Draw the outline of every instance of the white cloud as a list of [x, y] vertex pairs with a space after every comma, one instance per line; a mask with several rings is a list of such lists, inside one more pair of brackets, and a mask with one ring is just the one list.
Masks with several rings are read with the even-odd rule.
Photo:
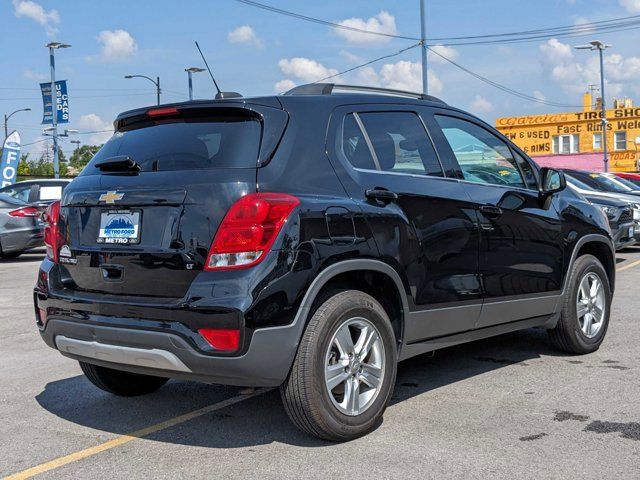
[[541, 91], [537, 90], [536, 89], [533, 93], [533, 97], [537, 99], [542, 101], [546, 101], [546, 97]]
[[262, 48], [263, 44], [262, 40], [258, 37], [252, 27], [248, 25], [244, 25], [239, 27], [228, 33], [227, 38], [230, 43], [240, 44], [247, 45], [252, 45], [258, 48]]
[[[556, 39], [552, 39], [539, 46], [543, 56], [543, 64], [552, 79], [556, 82], [566, 91], [574, 95], [582, 94], [589, 84], [600, 84], [600, 71], [598, 55], [593, 52], [586, 51], [578, 55], [572, 49], [570, 45], [562, 43]], [[608, 96], [616, 96], [621, 94], [626, 90], [634, 89], [640, 80], [640, 57], [624, 57], [619, 54], [604, 55], [606, 92]]]
[[620, 5], [626, 9], [629, 13], [634, 13], [632, 14], [640, 13], [640, 0], [619, 0]]
[[585, 17], [577, 17], [574, 22], [574, 25], [581, 27], [580, 30], [583, 33], [591, 33], [595, 32], [595, 27], [589, 24], [593, 23], [590, 20]]
[[274, 91], [277, 93], [282, 93], [287, 91], [295, 87], [296, 85], [292, 80], [288, 79], [284, 79], [279, 81], [274, 84]]
[[41, 82], [50, 78], [48, 74], [37, 72], [28, 69], [23, 72], [23, 75], [26, 79]]
[[[395, 63], [383, 65], [377, 73], [373, 67], [366, 67], [360, 70], [358, 74], [358, 83], [369, 86], [377, 86], [387, 88], [416, 92], [422, 92], [422, 75], [421, 65], [419, 62], [399, 61]], [[437, 95], [441, 93], [443, 89], [443, 84], [441, 80], [432, 70], [428, 70], [427, 74], [428, 80], [428, 89], [430, 94]]]
[[494, 109], [493, 105], [489, 100], [482, 96], [476, 95], [470, 105], [470, 110], [474, 113], [480, 116], [486, 114], [490, 113]]
[[341, 50], [339, 53], [341, 57], [342, 57], [348, 62], [355, 65], [360, 64], [365, 62], [365, 60], [361, 57], [350, 52], [345, 50]]
[[125, 30], [119, 29], [114, 31], [107, 30], [101, 31], [97, 37], [102, 49], [101, 59], [106, 62], [116, 62], [125, 61], [131, 58], [136, 52], [138, 48], [137, 43], [130, 33]]
[[278, 64], [281, 70], [285, 75], [292, 76], [307, 82], [314, 82], [326, 77], [337, 74], [339, 72], [335, 69], [328, 68], [316, 61], [302, 57], [295, 57], [290, 59], [281, 59]]
[[28, 0], [13, 0], [14, 14], [17, 18], [24, 17], [28, 18], [34, 21], [44, 27], [48, 36], [54, 36], [58, 31], [56, 25], [60, 23], [60, 17], [58, 11], [54, 9], [47, 11], [38, 3]]
[[[454, 48], [449, 46], [439, 45], [435, 45], [429, 48], [432, 50], [441, 55], [455, 61], [459, 56], [459, 52]], [[438, 55], [430, 51], [428, 60], [434, 63], [440, 64], [444, 64], [448, 63], [447, 61]]]
[[[373, 17], [366, 19], [356, 17], [335, 22], [337, 24], [356, 29], [393, 35], [397, 33], [395, 17], [386, 11], [382, 11]], [[392, 39], [389, 37], [369, 34], [337, 28], [333, 28], [334, 33], [351, 43], [358, 44], [363, 44], [386, 43]]]
[[78, 126], [81, 132], [84, 131], [99, 132], [89, 135], [85, 139], [88, 144], [100, 145], [107, 141], [113, 135], [113, 126], [110, 122], [104, 121], [101, 117], [94, 113], [89, 113], [91, 114], [82, 115], [78, 122]]

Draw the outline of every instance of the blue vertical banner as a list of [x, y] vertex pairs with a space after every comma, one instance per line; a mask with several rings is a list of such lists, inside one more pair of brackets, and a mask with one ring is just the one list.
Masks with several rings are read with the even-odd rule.
[[10, 185], [16, 182], [17, 170], [20, 157], [20, 137], [17, 131], [13, 131], [5, 140], [3, 147], [2, 157], [0, 163], [0, 188]]
[[[57, 123], [60, 124], [69, 122], [69, 109], [67, 87], [66, 80], [55, 81], [55, 108], [57, 112]], [[52, 124], [52, 118], [53, 104], [51, 98], [51, 83], [40, 83], [44, 110], [42, 124]]]

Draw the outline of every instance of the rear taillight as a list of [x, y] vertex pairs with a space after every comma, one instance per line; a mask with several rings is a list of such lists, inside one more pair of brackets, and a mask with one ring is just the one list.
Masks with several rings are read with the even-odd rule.
[[225, 216], [217, 231], [209, 251], [204, 270], [218, 270], [244, 268], [253, 266], [263, 260], [292, 211], [299, 203], [299, 199], [291, 195], [278, 193], [256, 193], [246, 195], [233, 204]]
[[9, 212], [9, 215], [13, 217], [38, 217], [39, 215], [39, 211], [36, 207], [26, 206], [28, 207], [23, 207]]
[[43, 215], [43, 221], [45, 222], [44, 237], [44, 241], [48, 257], [56, 263], [58, 263], [58, 255], [60, 247], [62, 246], [61, 237], [58, 224], [60, 215], [60, 201], [55, 201], [49, 205], [46, 211]]

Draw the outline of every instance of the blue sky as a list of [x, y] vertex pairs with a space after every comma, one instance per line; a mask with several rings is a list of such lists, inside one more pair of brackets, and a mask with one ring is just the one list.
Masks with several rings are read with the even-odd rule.
[[[412, 45], [412, 41], [359, 35], [263, 11], [231, 0], [147, 1], [0, 0], [0, 18], [4, 27], [0, 31], [0, 113], [9, 113], [17, 108], [31, 107], [33, 111], [14, 115], [9, 126], [20, 131], [24, 144], [40, 140], [42, 107], [37, 84], [48, 79], [48, 55], [44, 45], [53, 39], [72, 44], [73, 48], [57, 52], [57, 78], [69, 80], [71, 125], [82, 132], [109, 129], [113, 119], [120, 111], [155, 103], [154, 85], [142, 79], [125, 80], [124, 74], [160, 75], [164, 102], [179, 101], [187, 98], [187, 79], [184, 67], [203, 66], [192, 41], [198, 40], [222, 88], [249, 95], [270, 94], [294, 84], [304, 83]], [[530, 95], [561, 103], [581, 104], [580, 94], [599, 77], [594, 53], [574, 51], [570, 46], [588, 39], [560, 39], [504, 46], [461, 46], [441, 51], [475, 72]], [[640, 0], [544, 0], [522, 2], [501, 0], [466, 1], [427, 0], [428, 38], [507, 32], [575, 24], [640, 14]], [[262, 0], [270, 5], [335, 22], [349, 20], [353, 26], [419, 37], [419, 0], [390, 1], [364, 0], [309, 2], [287, 0]], [[470, 110], [491, 122], [498, 116], [554, 111], [558, 109], [515, 98], [481, 82], [434, 57], [430, 63], [432, 92], [455, 106]], [[640, 58], [637, 50], [639, 30], [597, 35], [615, 47], [607, 52], [608, 95], [627, 95], [640, 101]], [[344, 76], [344, 83], [373, 84], [415, 90], [420, 88], [418, 48]], [[195, 75], [195, 98], [211, 97], [212, 85], [205, 73]], [[77, 135], [83, 143], [103, 142], [109, 133]], [[38, 143], [24, 148], [37, 153], [45, 143]], [[62, 148], [68, 152], [73, 148], [67, 141]]]

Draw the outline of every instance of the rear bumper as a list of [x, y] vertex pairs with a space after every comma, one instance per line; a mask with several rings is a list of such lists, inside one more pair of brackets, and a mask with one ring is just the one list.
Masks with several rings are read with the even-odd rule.
[[[71, 358], [98, 365], [131, 372], [229, 385], [271, 387], [280, 385], [286, 378], [293, 362], [309, 310], [308, 306], [293, 306], [289, 309], [296, 315], [288, 324], [257, 326], [273, 308], [273, 301], [265, 302], [264, 309], [247, 309], [251, 304], [247, 294], [216, 297], [204, 295], [212, 292], [212, 286], [207, 283], [192, 286], [192, 293], [202, 293], [200, 299], [146, 300], [124, 297], [110, 298], [106, 295], [66, 290], [59, 274], [61, 267], [45, 259], [41, 265], [34, 293], [36, 322], [43, 340], [51, 347]], [[239, 328], [241, 332], [241, 349], [233, 353], [222, 352], [211, 347], [197, 331], [201, 328]], [[215, 285], [225, 293], [231, 291], [219, 280]], [[283, 294], [278, 291], [269, 298], [280, 298]], [[294, 286], [304, 282], [288, 281]]]
[[297, 347], [298, 340], [296, 325], [256, 330], [248, 350], [242, 356], [226, 357], [202, 354], [182, 337], [172, 333], [101, 325], [50, 316], [40, 333], [46, 343], [68, 357], [98, 365], [131, 372], [230, 385], [272, 387], [280, 385], [287, 378]]
[[14, 232], [12, 231], [4, 235], [0, 236], [0, 241], [2, 244], [2, 250], [7, 253], [22, 251], [43, 246], [44, 244], [44, 230], [40, 227], [27, 229]]

